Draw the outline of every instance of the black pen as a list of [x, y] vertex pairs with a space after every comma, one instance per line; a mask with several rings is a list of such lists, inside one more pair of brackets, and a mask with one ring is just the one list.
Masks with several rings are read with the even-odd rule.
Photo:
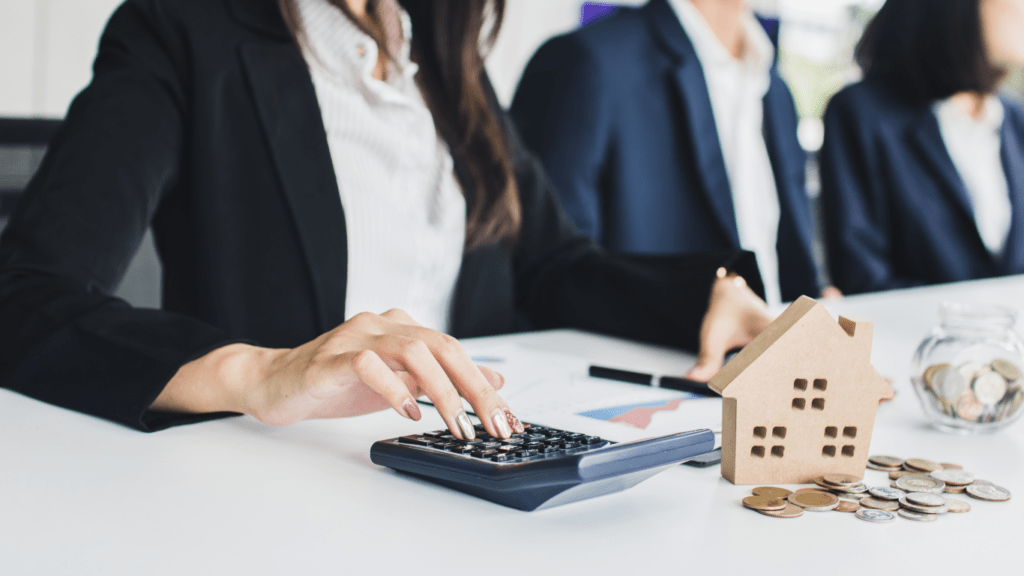
[[[589, 369], [589, 376], [594, 377], [642, 385], [655, 386], [655, 375], [593, 365]], [[718, 394], [705, 383], [681, 377], [667, 376], [662, 376], [657, 380], [658, 387], [706, 396], [717, 396]]]

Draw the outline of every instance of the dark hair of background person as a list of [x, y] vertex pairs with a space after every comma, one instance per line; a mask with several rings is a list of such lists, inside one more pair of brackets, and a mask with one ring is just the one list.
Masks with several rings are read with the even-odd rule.
[[[498, 241], [515, 242], [520, 228], [521, 208], [504, 130], [491, 104], [483, 84], [484, 61], [481, 52], [481, 35], [486, 21], [492, 24], [484, 46], [492, 46], [502, 23], [505, 0], [397, 0], [409, 16], [412, 26], [411, 57], [419, 66], [417, 81], [440, 134], [447, 144], [455, 161], [466, 168], [471, 182], [462, 182], [468, 207], [466, 250]], [[344, 0], [328, 0], [375, 40], [380, 50], [391, 57], [383, 31], [375, 21], [368, 26], [356, 18]], [[295, 0], [279, 0], [283, 16], [294, 37], [302, 43], [301, 23]], [[373, 20], [377, 20], [379, 0], [369, 0], [367, 10]]]
[[986, 50], [980, 14], [980, 0], [887, 0], [865, 31], [856, 49], [856, 58], [866, 78], [882, 81], [899, 97], [912, 104], [923, 104], [946, 98], [960, 92], [975, 92], [985, 94], [994, 93], [1006, 70], [990, 62]]

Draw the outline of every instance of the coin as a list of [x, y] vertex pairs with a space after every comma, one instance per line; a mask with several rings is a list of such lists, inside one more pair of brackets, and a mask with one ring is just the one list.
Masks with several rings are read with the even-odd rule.
[[917, 458], [906, 459], [904, 465], [908, 468], [928, 473], [942, 469], [941, 464], [929, 460]]
[[767, 516], [778, 518], [794, 518], [802, 516], [804, 512], [803, 508], [799, 506], [791, 504], [787, 504], [783, 510], [759, 510], [760, 513]]
[[965, 513], [971, 511], [971, 505], [967, 502], [961, 500], [955, 499], [946, 499], [947, 504], [949, 507], [949, 513]]
[[880, 471], [891, 471], [903, 468], [898, 468], [883, 466], [878, 465], [869, 461], [866, 465], [868, 469]]
[[872, 497], [884, 500], [894, 501], [906, 495], [904, 491], [897, 489], [882, 487], [872, 487], [868, 489]]
[[775, 498], [764, 496], [749, 496], [742, 499], [743, 505], [754, 510], [783, 510], [786, 506], [786, 501], [780, 498]]
[[829, 491], [840, 496], [847, 495], [855, 495], [867, 492], [867, 487], [862, 483], [844, 487], [837, 487], [825, 486]]
[[1013, 382], [1021, 379], [1022, 375], [1021, 369], [1016, 365], [1009, 361], [1001, 359], [996, 359], [992, 361], [991, 366], [993, 370], [1002, 376], [1009, 382]]
[[933, 388], [934, 376], [940, 370], [946, 370], [952, 368], [952, 366], [946, 363], [942, 363], [930, 366], [923, 372], [922, 378], [929, 388]]
[[916, 474], [920, 473], [916, 471], [911, 471], [905, 470], [899, 469], [901, 470], [894, 470], [889, 472], [889, 478], [892, 480], [898, 479], [902, 476], [910, 474]]
[[765, 496], [767, 497], [784, 499], [790, 495], [793, 492], [785, 488], [773, 487], [769, 487], [758, 487], [753, 489], [752, 493], [757, 496]]
[[[953, 401], [960, 397], [968, 386], [969, 378], [960, 371], [950, 369], [937, 372], [934, 377], [932, 388], [940, 399], [948, 401]], [[969, 376], [973, 378], [973, 371]]]
[[865, 508], [890, 511], [895, 511], [899, 509], [899, 505], [896, 501], [884, 500], [871, 497], [865, 497], [860, 500], [859, 504]]
[[944, 493], [957, 494], [964, 493], [966, 488], [965, 486], [960, 486], [946, 485], [945, 490], [944, 488]]
[[919, 475], [910, 475], [901, 477], [895, 481], [897, 488], [907, 492], [920, 492], [936, 494], [942, 493], [945, 487], [944, 482], [926, 475], [921, 474]]
[[827, 483], [836, 486], [844, 487], [859, 484], [861, 483], [861, 478], [856, 476], [843, 474], [828, 474], [821, 477], [822, 480]]
[[932, 507], [940, 507], [946, 504], [946, 499], [939, 495], [915, 492], [906, 494], [903, 498], [912, 504], [919, 506]]
[[966, 491], [968, 495], [976, 499], [995, 502], [1008, 501], [1011, 497], [1011, 493], [1006, 489], [995, 485], [987, 484], [979, 484], [975, 483], [967, 486]]
[[850, 513], [855, 512], [861, 508], [860, 504], [858, 502], [847, 500], [840, 500], [838, 506], [834, 509], [839, 512]]
[[935, 514], [926, 514], [918, 513], [902, 508], [898, 512], [899, 516], [906, 519], [925, 522], [934, 521], [939, 517]]
[[922, 506], [911, 503], [906, 497], [900, 499], [899, 504], [900, 508], [923, 514], [939, 514], [948, 512], [949, 507], [944, 500], [942, 506]]
[[890, 512], [863, 508], [855, 512], [856, 517], [862, 520], [878, 523], [887, 523], [895, 520], [896, 516]]
[[984, 406], [972, 391], [967, 390], [956, 405], [956, 414], [962, 419], [970, 421], [975, 421], [980, 417], [984, 410]]
[[976, 377], [971, 385], [977, 398], [983, 405], [993, 406], [1001, 400], [1005, 396], [1007, 389], [1007, 384], [1006, 379], [994, 372], [989, 372]]
[[903, 464], [904, 460], [898, 457], [882, 455], [869, 456], [869, 462], [881, 467], [890, 468], [900, 468]]
[[947, 485], [960, 486], [965, 486], [972, 483], [975, 480], [973, 474], [960, 470], [947, 470], [942, 470], [930, 473], [931, 477], [944, 481]]
[[963, 466], [957, 464], [949, 463], [940, 463], [944, 470], [963, 470]]
[[810, 511], [821, 511], [830, 510], [836, 508], [839, 503], [839, 499], [836, 495], [824, 492], [814, 491], [813, 492], [795, 493], [789, 496], [788, 499], [791, 503], [798, 505]]

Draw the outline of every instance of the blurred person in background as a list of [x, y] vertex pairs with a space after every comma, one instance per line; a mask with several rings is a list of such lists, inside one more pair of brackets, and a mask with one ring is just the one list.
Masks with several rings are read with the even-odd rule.
[[1024, 64], [1024, 0], [888, 0], [864, 33], [856, 53], [865, 78], [835, 95], [825, 114], [825, 142], [821, 153], [822, 195], [830, 268], [834, 283], [846, 293], [855, 293], [1024, 273], [1024, 112], [1018, 104], [995, 93], [1009, 66]]
[[528, 147], [543, 160], [565, 209], [580, 230], [616, 254], [682, 254], [742, 248], [755, 252], [769, 303], [793, 300], [801, 295], [818, 296], [821, 292], [811, 250], [812, 226], [805, 180], [806, 155], [796, 139], [797, 117], [792, 96], [776, 70], [774, 46], [745, 0], [652, 0], [642, 8], [624, 8], [584, 28], [548, 41], [531, 59], [518, 88], [510, 111]]

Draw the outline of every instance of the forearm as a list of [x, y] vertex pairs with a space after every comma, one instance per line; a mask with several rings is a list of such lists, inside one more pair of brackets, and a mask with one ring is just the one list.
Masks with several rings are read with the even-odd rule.
[[151, 409], [165, 412], [190, 413], [235, 412], [245, 414], [252, 414], [252, 392], [255, 383], [261, 382], [270, 363], [281, 351], [244, 344], [231, 344], [212, 351], [182, 366], [152, 404]]

